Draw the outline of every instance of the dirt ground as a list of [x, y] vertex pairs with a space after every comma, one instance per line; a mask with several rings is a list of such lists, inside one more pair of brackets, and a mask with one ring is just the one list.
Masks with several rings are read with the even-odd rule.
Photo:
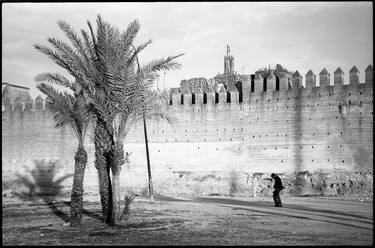
[[45, 199], [31, 201], [17, 198], [3, 198], [2, 211], [2, 238], [3, 245], [373, 245], [373, 204], [372, 199], [344, 199], [301, 197], [283, 197], [284, 208], [274, 208], [272, 198], [237, 198], [199, 197], [179, 199], [168, 197], [158, 197], [152, 202], [142, 197], [137, 197], [131, 205], [131, 214], [129, 219], [120, 223], [114, 228], [110, 228], [100, 222], [100, 205], [98, 196], [85, 197], [83, 224], [79, 227], [62, 226], [68, 220], [69, 210], [69, 198], [54, 198], [54, 203], [46, 204]]

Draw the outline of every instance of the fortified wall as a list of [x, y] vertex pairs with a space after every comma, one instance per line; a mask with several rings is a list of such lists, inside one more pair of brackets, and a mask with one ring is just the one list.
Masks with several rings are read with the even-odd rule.
[[[175, 123], [147, 121], [147, 127], [153, 180], [156, 194], [200, 194], [215, 195], [242, 194], [254, 196], [272, 193], [270, 176], [272, 172], [280, 174], [289, 193], [293, 193], [298, 185], [303, 187], [305, 194], [325, 194], [329, 195], [366, 193], [372, 195], [373, 151], [373, 70], [371, 65], [365, 69], [365, 82], [359, 82], [359, 71], [354, 65], [347, 78], [339, 67], [335, 72], [332, 86], [329, 72], [323, 68], [319, 75], [319, 87], [315, 74], [310, 70], [305, 76], [305, 84], [301, 84], [303, 78], [297, 70], [291, 77], [275, 76], [271, 71], [265, 79], [259, 74], [236, 81], [218, 85], [217, 91], [211, 87], [192, 92], [186, 87], [172, 90], [170, 99], [163, 103], [163, 110], [176, 117]], [[52, 184], [74, 171], [74, 155], [77, 149], [76, 137], [70, 127], [54, 128], [52, 114], [45, 109], [43, 97], [37, 97], [35, 101], [26, 97], [10, 97], [3, 90], [11, 91], [11, 85], [3, 87], [2, 108], [2, 162], [3, 188], [30, 191], [30, 187], [19, 185], [20, 180], [33, 183], [41, 188], [46, 183]], [[121, 176], [122, 190], [131, 190], [141, 193], [147, 193], [147, 170], [143, 124], [138, 122], [130, 131], [125, 141], [125, 151], [130, 153], [130, 163], [124, 166]], [[85, 179], [86, 193], [98, 193], [97, 173], [94, 164], [93, 130], [90, 126], [85, 143], [88, 154], [88, 163]], [[63, 183], [64, 189], [69, 191], [73, 179], [69, 177]]]

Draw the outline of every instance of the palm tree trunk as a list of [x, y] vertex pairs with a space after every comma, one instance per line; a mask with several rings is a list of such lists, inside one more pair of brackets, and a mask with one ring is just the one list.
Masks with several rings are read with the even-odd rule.
[[84, 175], [86, 167], [87, 161], [87, 153], [84, 149], [82, 144], [80, 144], [78, 149], [75, 155], [75, 168], [71, 198], [70, 212], [71, 220], [71, 225], [80, 225], [82, 221], [82, 216], [83, 194], [83, 185]]
[[95, 166], [98, 171], [99, 181], [99, 189], [101, 201], [102, 209], [103, 222], [110, 224], [111, 217], [112, 213], [112, 192], [110, 180], [110, 153], [112, 141], [112, 136], [106, 128], [104, 121], [99, 116], [96, 121], [95, 134]]
[[119, 219], [121, 213], [120, 200], [121, 200], [120, 195], [120, 178], [121, 166], [123, 165], [124, 161], [124, 151], [122, 145], [117, 145], [116, 143], [113, 148], [113, 156], [111, 168], [112, 170], [112, 201], [113, 211], [111, 217], [111, 223], [115, 224], [116, 220]]
[[112, 170], [112, 172], [113, 177], [112, 178], [112, 201], [113, 211], [111, 217], [111, 223], [113, 223], [115, 224], [118, 217], [119, 217], [120, 211], [120, 174], [118, 169], [116, 169]]

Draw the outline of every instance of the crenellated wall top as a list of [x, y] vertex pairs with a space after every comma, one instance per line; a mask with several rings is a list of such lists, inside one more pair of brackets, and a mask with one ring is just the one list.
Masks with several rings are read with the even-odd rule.
[[268, 76], [267, 79], [276, 79], [275, 75], [271, 72]]
[[360, 73], [360, 72], [356, 66], [353, 66], [349, 72], [350, 74], [355, 73]]
[[[277, 78], [271, 70], [265, 79], [262, 77], [261, 73], [257, 73], [251, 81], [252, 87], [241, 88], [241, 84], [229, 82], [226, 85], [222, 84], [216, 90], [212, 89], [212, 91], [206, 90], [202, 92], [197, 92], [196, 94], [204, 95], [206, 93], [214, 92], [218, 95], [227, 94], [231, 95], [236, 94], [240, 94], [239, 98], [236, 97], [232, 99], [237, 99], [238, 103], [243, 102], [242, 96], [250, 97], [263, 96], [266, 94], [274, 94], [278, 93], [282, 97], [282, 92], [286, 92], [289, 94], [302, 90], [307, 91], [316, 91], [313, 89], [317, 89], [322, 93], [332, 90], [336, 91], [345, 90], [349, 87], [355, 87], [355, 85], [361, 85], [361, 87], [372, 87], [372, 65], [370, 65], [366, 68], [365, 75], [365, 82], [359, 82], [359, 71], [356, 66], [353, 66], [348, 74], [349, 79], [348, 83], [344, 84], [344, 72], [339, 66], [334, 72], [335, 78], [332, 86], [329, 77], [330, 74], [326, 68], [323, 68], [319, 75], [320, 84], [318, 86], [315, 73], [311, 69], [305, 74], [305, 79], [297, 69], [292, 75], [292, 80], [290, 83], [288, 77], [278, 77], [278, 81], [274, 79]], [[188, 94], [190, 93], [185, 93], [181, 90], [176, 92], [174, 88], [174, 92], [183, 98], [184, 94]], [[222, 98], [225, 103], [234, 103], [229, 96], [228, 98]], [[215, 104], [220, 102], [222, 100], [216, 96]], [[174, 102], [173, 105], [179, 105], [182, 101], [178, 102]], [[267, 80], [271, 80], [267, 83], [267, 87], [263, 87]], [[204, 104], [207, 102], [197, 102], [194, 104]], [[302, 84], [304, 80], [306, 84]], [[291, 86], [287, 87], [289, 83]], [[188, 104], [186, 101], [184, 104]]]
[[291, 76], [294, 78], [302, 78], [302, 77], [298, 71], [298, 70]]
[[335, 76], [337, 74], [344, 74], [343, 70], [339, 67], [334, 71]]
[[329, 75], [328, 76], [330, 75], [326, 68], [322, 69], [322, 71], [318, 74], [321, 76]]
[[9, 112], [18, 111], [25, 111], [23, 112], [32, 111], [44, 111], [45, 109], [45, 99], [41, 96], [40, 95], [35, 98], [35, 100], [31, 98], [31, 96], [24, 98], [19, 97], [14, 100], [13, 100], [8, 96], [3, 96], [2, 101], [2, 112], [6, 112], [11, 111]]
[[314, 72], [310, 69], [306, 74], [305, 76], [307, 77], [308, 76], [316, 76]]
[[[197, 102], [194, 104], [206, 104], [208, 93], [215, 93], [218, 99], [210, 100], [209, 104], [223, 103], [219, 101], [225, 101], [224, 103], [231, 103], [249, 102], [249, 99], [246, 100], [242, 99], [242, 96], [253, 98], [268, 96], [272, 96], [276, 94], [281, 99], [285, 95], [296, 93], [300, 91], [313, 92], [315, 88], [319, 90], [320, 93], [335, 91], [347, 91], [348, 89], [357, 89], [357, 85], [361, 88], [365, 88], [372, 92], [372, 75], [373, 71], [371, 64], [365, 69], [365, 82], [361, 83], [359, 81], [359, 71], [356, 66], [353, 66], [349, 72], [349, 84], [343, 84], [336, 80], [334, 85], [327, 84], [322, 86], [312, 85], [312, 87], [302, 88], [294, 88], [270, 87], [271, 90], [260, 91], [263, 89], [264, 80], [273, 79], [275, 76], [271, 73], [267, 78], [263, 79], [260, 74], [256, 74], [254, 80], [250, 83], [262, 85], [262, 87], [238, 89], [237, 82], [236, 84], [232, 83], [227, 85], [226, 88], [222, 85], [216, 90], [211, 87], [207, 87], [201, 92], [195, 92], [195, 95], [203, 95], [202, 100], [198, 99], [203, 102]], [[28, 88], [22, 88], [14, 87], [9, 84], [3, 85], [2, 104], [2, 112], [13, 111], [45, 111], [45, 99], [40, 95], [35, 98], [35, 100], [29, 95]], [[193, 94], [189, 88], [181, 88], [170, 88], [170, 99], [165, 104], [170, 106], [173, 96], [182, 96], [174, 99], [173, 105], [181, 105], [184, 95], [191, 95]], [[241, 96], [232, 98], [232, 101], [225, 99], [231, 99], [231, 98], [218, 98], [218, 96], [218, 95], [227, 94], [231, 95], [238, 94]], [[311, 84], [316, 82], [314, 81], [308, 81], [308, 76], [315, 76], [314, 71], [310, 70], [306, 74], [306, 83]], [[304, 79], [297, 70], [293, 75], [293, 80], [298, 77], [300, 82]], [[324, 68], [319, 75], [329, 75], [328, 71]], [[340, 67], [333, 74], [344, 74]], [[280, 79], [278, 83], [281, 84], [284, 79]], [[365, 97], [366, 93], [361, 95], [360, 97]], [[276, 83], [277, 80], [273, 80], [272, 83]], [[314, 97], [313, 93], [310, 97]], [[189, 104], [187, 100], [185, 104]], [[254, 88], [259, 91], [254, 91]]]

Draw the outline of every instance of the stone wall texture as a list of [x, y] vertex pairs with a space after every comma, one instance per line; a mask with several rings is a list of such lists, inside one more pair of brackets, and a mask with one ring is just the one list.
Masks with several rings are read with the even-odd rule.
[[[299, 88], [278, 91], [258, 92], [243, 92], [243, 102], [194, 103], [165, 102], [164, 109], [176, 117], [176, 122], [170, 124], [163, 122], [147, 121], [152, 174], [156, 193], [175, 195], [187, 194], [226, 195], [239, 194], [253, 196], [268, 195], [272, 190], [271, 172], [280, 174], [286, 187], [285, 193], [293, 194], [298, 185], [303, 187], [304, 194], [330, 195], [372, 193], [373, 153], [373, 82], [369, 81], [365, 83], [337, 84], [330, 86]], [[70, 175], [74, 170], [74, 157], [77, 147], [77, 142], [74, 133], [69, 127], [55, 129], [52, 115], [44, 106], [34, 103], [32, 108], [26, 108], [16, 102], [3, 99], [2, 114], [2, 168], [3, 190], [13, 190], [27, 192], [44, 191], [43, 187], [50, 188], [54, 185], [64, 191], [69, 192], [73, 181]], [[141, 122], [133, 127], [126, 139], [124, 149], [130, 153], [130, 162], [122, 169], [121, 182], [123, 190], [147, 194], [147, 168], [143, 126]], [[85, 179], [85, 192], [98, 194], [98, 181], [94, 161], [93, 128], [90, 127], [84, 144], [88, 153], [88, 163]]]

